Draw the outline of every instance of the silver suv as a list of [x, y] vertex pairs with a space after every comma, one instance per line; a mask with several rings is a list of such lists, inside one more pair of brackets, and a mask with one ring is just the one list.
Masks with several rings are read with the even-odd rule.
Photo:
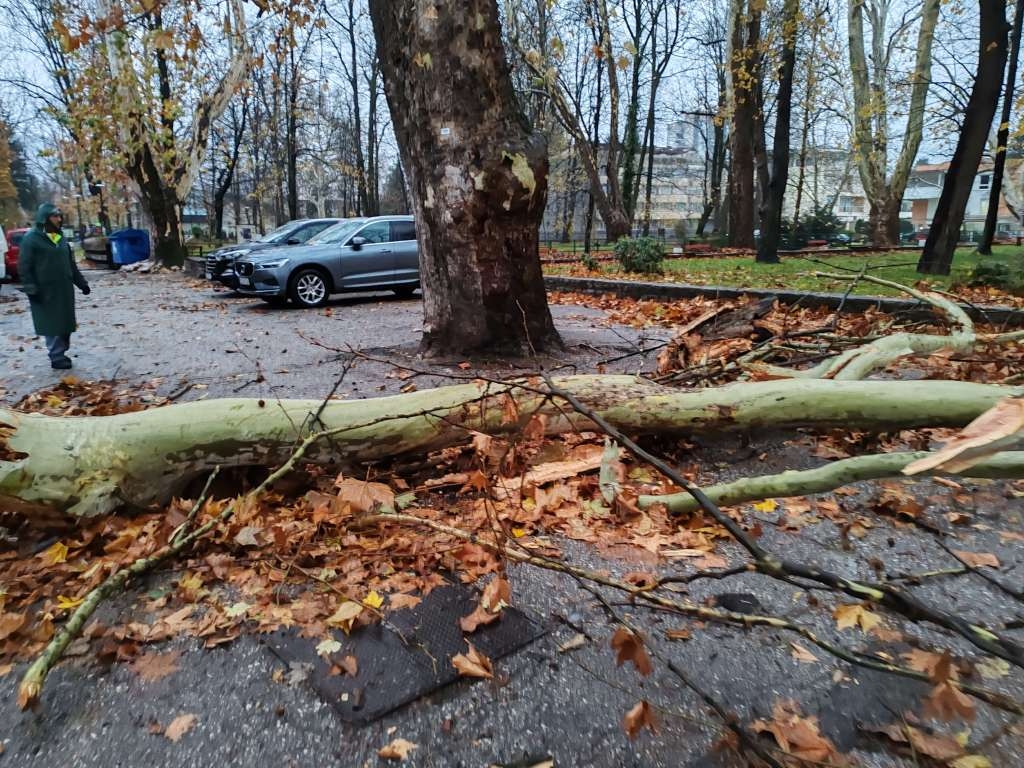
[[382, 216], [369, 218], [348, 219], [327, 229], [303, 245], [265, 250], [237, 260], [235, 264], [239, 293], [258, 296], [271, 303], [284, 303], [288, 298], [303, 308], [323, 305], [332, 293], [389, 289], [402, 296], [411, 295], [419, 286], [419, 263], [414, 219], [410, 216]]

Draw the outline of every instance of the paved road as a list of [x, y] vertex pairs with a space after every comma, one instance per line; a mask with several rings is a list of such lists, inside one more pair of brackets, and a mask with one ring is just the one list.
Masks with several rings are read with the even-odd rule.
[[[38, 713], [17, 713], [13, 695], [21, 665], [0, 680], [0, 765], [34, 768], [205, 766], [370, 766], [390, 764], [377, 758], [377, 749], [398, 736], [420, 745], [405, 765], [476, 768], [493, 764], [530, 765], [550, 755], [558, 767], [733, 766], [737, 760], [713, 749], [721, 734], [716, 719], [663, 663], [668, 659], [747, 722], [768, 715], [777, 699], [798, 698], [806, 714], [820, 716], [823, 731], [866, 766], [915, 766], [859, 735], [858, 724], [889, 723], [919, 701], [923, 687], [835, 664], [818, 651], [818, 664], [794, 660], [790, 637], [772, 631], [692, 626], [693, 640], [670, 643], [662, 632], [684, 621], [620, 608], [641, 626], [658, 655], [653, 676], [641, 680], [631, 668], [615, 668], [601, 605], [570, 581], [547, 572], [515, 567], [511, 574], [516, 604], [550, 629], [549, 634], [497, 665], [499, 682], [461, 682], [362, 728], [347, 726], [306, 686], [273, 682], [280, 663], [252, 636], [209, 652], [185, 638], [164, 646], [184, 651], [177, 674], [146, 685], [122, 664], [104, 671], [85, 658], [71, 660], [54, 672]], [[182, 278], [104, 274], [90, 275], [96, 290], [81, 306], [82, 330], [75, 336], [76, 374], [85, 378], [163, 379], [162, 390], [174, 390], [182, 379], [206, 388], [189, 390], [185, 398], [243, 393], [255, 396], [323, 394], [338, 375], [337, 354], [308, 342], [312, 337], [332, 346], [363, 346], [370, 337], [378, 355], [414, 361], [420, 304], [377, 295], [342, 299], [318, 313], [276, 309], [201, 288]], [[765, 514], [763, 544], [863, 579], [873, 576], [872, 559], [894, 573], [950, 567], [949, 557], [914, 529], [881, 523], [845, 545], [837, 528], [826, 520], [794, 534], [776, 525], [778, 514]], [[817, 461], [782, 437], [764, 435], [749, 444], [729, 436], [699, 441], [703, 480], [810, 465]], [[851, 646], [871, 647], [874, 640], [853, 630], [838, 635], [828, 605], [817, 606], [798, 590], [748, 575], [724, 582], [698, 582], [690, 588], [695, 600], [725, 593], [752, 593], [765, 609], [800, 621]], [[1021, 529], [1022, 503], [1000, 486], [976, 486], [970, 513], [986, 528], [965, 532], [961, 548], [999, 554], [1006, 579], [1019, 585], [1024, 561], [1020, 547], [1001, 543], [997, 531]], [[0, 377], [10, 399], [55, 380], [39, 343], [33, 340], [23, 301], [0, 304], [0, 328], [9, 341], [0, 352]], [[637, 332], [605, 325], [600, 312], [555, 307], [555, 316], [569, 346], [564, 358], [588, 370], [599, 359], [637, 343]], [[919, 594], [970, 617], [1022, 618], [1024, 611], [978, 579], [934, 579]], [[406, 382], [386, 376], [394, 366], [362, 363], [342, 389], [351, 398], [394, 392]], [[659, 706], [660, 734], [630, 740], [622, 733], [622, 715], [642, 697]], [[590, 547], [566, 542], [566, 559], [619, 574], [638, 569], [636, 563], [600, 559]], [[148, 728], [188, 712], [197, 715], [196, 725], [176, 745]], [[996, 765], [1024, 765], [1021, 735], [1010, 733], [990, 751]], [[920, 643], [940, 642], [973, 659], [975, 651], [924, 628], [891, 622]], [[174, 576], [163, 573], [102, 612], [107, 623], [128, 610], [131, 600]], [[917, 489], [935, 515], [953, 504], [949, 490], [925, 483]], [[1004, 719], [981, 706], [970, 740], [975, 743], [1005, 724]], [[595, 640], [575, 652], [558, 653], [558, 646], [575, 633], [561, 619], [589, 628]], [[985, 683], [1021, 697], [1024, 687], [1018, 674]], [[868, 491], [843, 503], [867, 510], [872, 496]], [[738, 563], [739, 553], [724, 545], [726, 559]]]

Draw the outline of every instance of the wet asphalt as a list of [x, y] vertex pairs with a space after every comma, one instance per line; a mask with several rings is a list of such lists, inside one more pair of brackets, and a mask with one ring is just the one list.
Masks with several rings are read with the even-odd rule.
[[[347, 725], [307, 682], [275, 682], [284, 666], [254, 635], [210, 651], [188, 637], [159, 646], [182, 651], [177, 673], [145, 684], [124, 664], [103, 668], [87, 655], [69, 659], [52, 674], [38, 711], [21, 713], [14, 704], [21, 664], [0, 680], [0, 766], [36, 767], [279, 766], [370, 766], [399, 764], [376, 757], [378, 749], [399, 736], [418, 745], [403, 765], [451, 767], [530, 766], [552, 759], [556, 766], [739, 766], [745, 761], [720, 748], [721, 722], [667, 667], [668, 660], [745, 723], [770, 714], [774, 702], [792, 698], [861, 767], [922, 765], [887, 748], [863, 729], [897, 721], [905, 711], [919, 709], [924, 685], [849, 667], [814, 649], [819, 662], [803, 663], [793, 657], [793, 637], [774, 630], [705, 625], [619, 603], [615, 609], [642, 629], [653, 651], [655, 672], [646, 679], [615, 663], [605, 611], [592, 594], [561, 574], [519, 566], [510, 571], [515, 605], [547, 628], [545, 636], [497, 663], [495, 681], [458, 682], [364, 727]], [[421, 303], [380, 294], [342, 297], [320, 311], [278, 309], [215, 290], [180, 275], [151, 276], [89, 272], [93, 295], [79, 302], [80, 331], [73, 337], [74, 374], [84, 379], [156, 380], [162, 394], [182, 391], [181, 400], [223, 396], [322, 396], [340, 376], [340, 353], [350, 345], [376, 357], [459, 374], [458, 360], [424, 363], [416, 355]], [[917, 529], [881, 521], [861, 539], [844, 540], [835, 524], [817, 521], [796, 533], [783, 529], [781, 511], [760, 514], [764, 545], [853, 577], [873, 578], [872, 560], [892, 575], [951, 567], [949, 556]], [[970, 514], [976, 525], [959, 531], [955, 548], [996, 553], [1003, 565], [999, 576], [1019, 589], [1024, 582], [1024, 551], [999, 537], [999, 531], [1021, 531], [1024, 504], [1005, 483], [968, 484], [970, 503], [929, 481], [914, 488], [934, 517], [955, 508]], [[878, 640], [857, 630], [837, 631], [831, 612], [836, 600], [748, 574], [689, 586], [692, 599], [712, 601], [715, 594], [754, 600], [766, 611], [801, 622], [827, 638], [861, 650], [881, 650]], [[697, 439], [703, 482], [820, 464], [788, 435], [765, 434], [751, 440], [726, 436]], [[666, 335], [604, 324], [602, 312], [574, 307], [552, 307], [568, 349], [544, 362], [546, 368], [570, 364], [587, 373], [601, 360], [650, 345]], [[56, 381], [20, 298], [0, 304], [0, 387], [7, 402]], [[935, 578], [914, 589], [923, 598], [977, 621], [1022, 622], [1024, 608], [975, 576]], [[1001, 713], [980, 704], [969, 743], [992, 742], [985, 748], [994, 766], [1024, 766], [1024, 738]], [[396, 392], [407, 385], [391, 364], [360, 360], [338, 391], [352, 399]], [[916, 644], [946, 646], [971, 661], [983, 658], [973, 647], [933, 628], [888, 618], [886, 624]], [[643, 563], [602, 559], [592, 547], [568, 541], [562, 543], [566, 561], [619, 574], [644, 568]], [[642, 698], [656, 706], [660, 732], [630, 739], [623, 733], [622, 716]], [[137, 597], [175, 577], [174, 571], [158, 574], [101, 610], [107, 623], [128, 611]], [[152, 730], [183, 714], [195, 714], [196, 724], [176, 744]], [[981, 683], [1024, 699], [1024, 675], [1018, 672]], [[853, 510], [870, 508], [872, 484], [858, 484], [859, 494], [843, 500]], [[619, 371], [654, 365], [653, 356], [636, 356], [608, 367]], [[592, 638], [575, 651], [559, 653], [559, 646], [576, 634], [577, 626]], [[489, 373], [512, 372], [531, 363], [493, 361], [482, 366]], [[689, 627], [691, 640], [669, 641], [664, 630]], [[742, 561], [740, 550], [725, 543], [720, 549], [731, 565]], [[415, 378], [420, 389], [444, 382], [440, 375]], [[683, 572], [677, 564], [658, 566], [662, 574]], [[894, 654], [910, 647], [904, 643], [885, 649]], [[1024, 643], [1024, 631], [1008, 632]]]

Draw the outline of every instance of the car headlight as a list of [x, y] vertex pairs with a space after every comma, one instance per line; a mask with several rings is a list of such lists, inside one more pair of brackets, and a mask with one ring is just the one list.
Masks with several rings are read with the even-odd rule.
[[240, 249], [227, 251], [219, 254], [219, 258], [229, 260], [233, 260], [247, 255], [252, 252], [252, 249], [245, 248], [247, 249]]
[[289, 262], [289, 258], [282, 258], [260, 263], [257, 266], [262, 269], [275, 269], [283, 266]]

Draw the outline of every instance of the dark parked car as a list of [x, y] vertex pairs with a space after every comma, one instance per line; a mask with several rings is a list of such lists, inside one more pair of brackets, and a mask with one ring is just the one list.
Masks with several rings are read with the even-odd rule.
[[7, 248], [5, 256], [6, 280], [15, 282], [18, 278], [18, 260], [20, 249], [20, 243], [25, 234], [29, 231], [27, 228], [11, 229], [6, 232]]
[[239, 284], [237, 290], [244, 294], [258, 296], [271, 303], [283, 303], [289, 299], [301, 307], [321, 306], [334, 293], [389, 289], [402, 296], [411, 295], [419, 285], [419, 260], [414, 219], [410, 216], [384, 216], [362, 219], [349, 219], [327, 230], [303, 246], [265, 250], [239, 259], [235, 263]]
[[213, 280], [232, 288], [238, 287], [234, 266], [235, 260], [266, 249], [303, 244], [326, 229], [343, 220], [338, 218], [298, 219], [287, 223], [258, 239], [242, 243], [229, 245], [212, 252], [206, 258], [205, 270], [207, 279]]

